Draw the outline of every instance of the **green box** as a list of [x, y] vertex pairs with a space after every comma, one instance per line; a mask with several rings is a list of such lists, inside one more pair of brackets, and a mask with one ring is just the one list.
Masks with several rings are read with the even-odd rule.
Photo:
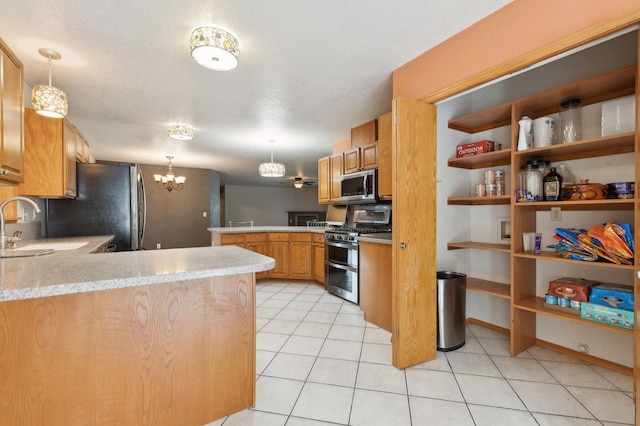
[[586, 302], [582, 302], [580, 313], [581, 318], [618, 327], [632, 330], [634, 327], [634, 312], [626, 310], [618, 309], [607, 306]]

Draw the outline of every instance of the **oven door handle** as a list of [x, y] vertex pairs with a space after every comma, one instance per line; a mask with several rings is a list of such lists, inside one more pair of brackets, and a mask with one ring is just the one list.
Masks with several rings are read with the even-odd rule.
[[358, 244], [356, 243], [344, 243], [332, 241], [325, 241], [325, 245], [335, 247], [348, 249], [357, 250], [358, 248]]
[[337, 263], [331, 262], [327, 260], [326, 262], [325, 260], [325, 265], [338, 269], [354, 272], [357, 272], [357, 267], [354, 267]]

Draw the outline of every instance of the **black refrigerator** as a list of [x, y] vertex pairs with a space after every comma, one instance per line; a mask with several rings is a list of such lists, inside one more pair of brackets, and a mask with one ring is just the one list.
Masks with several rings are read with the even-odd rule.
[[45, 236], [50, 237], [63, 237], [99, 235], [115, 235], [114, 239], [109, 247], [109, 251], [125, 251], [141, 249], [144, 235], [146, 212], [146, 203], [143, 178], [138, 165], [126, 163], [77, 163], [77, 199], [47, 199], [46, 204]]

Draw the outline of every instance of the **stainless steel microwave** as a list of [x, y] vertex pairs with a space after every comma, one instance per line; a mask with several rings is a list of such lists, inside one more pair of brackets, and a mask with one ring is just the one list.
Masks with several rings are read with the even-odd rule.
[[372, 169], [341, 176], [341, 188], [340, 203], [345, 204], [372, 203], [377, 201], [377, 169]]

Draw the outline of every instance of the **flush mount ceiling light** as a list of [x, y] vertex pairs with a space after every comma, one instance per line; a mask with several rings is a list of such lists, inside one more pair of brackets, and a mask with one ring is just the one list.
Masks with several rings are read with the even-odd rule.
[[194, 133], [194, 129], [187, 125], [174, 124], [168, 126], [168, 136], [174, 139], [181, 140], [192, 140]]
[[285, 175], [285, 166], [282, 164], [273, 162], [273, 144], [276, 142], [273, 140], [268, 141], [271, 145], [271, 162], [267, 163], [263, 163], [259, 165], [259, 175], [265, 177], [281, 177]]
[[238, 40], [231, 34], [224, 30], [212, 27], [201, 27], [195, 29], [192, 33], [190, 40], [191, 55], [196, 62], [201, 65], [212, 70], [223, 71], [232, 70], [238, 66], [239, 50]]
[[166, 190], [170, 192], [174, 190], [180, 190], [184, 188], [184, 184], [187, 178], [183, 176], [175, 176], [172, 170], [172, 162], [173, 156], [167, 156], [166, 158], [169, 160], [168, 165], [168, 172], [164, 175], [154, 174], [155, 185], [158, 189], [162, 189]]
[[68, 111], [67, 95], [61, 90], [51, 85], [52, 77], [51, 68], [52, 70], [52, 60], [57, 60], [62, 57], [58, 52], [48, 49], [41, 48], [37, 51], [43, 56], [48, 58], [49, 72], [49, 85], [38, 84], [33, 87], [31, 100], [33, 109], [39, 114], [51, 118], [61, 118], [65, 117]]

